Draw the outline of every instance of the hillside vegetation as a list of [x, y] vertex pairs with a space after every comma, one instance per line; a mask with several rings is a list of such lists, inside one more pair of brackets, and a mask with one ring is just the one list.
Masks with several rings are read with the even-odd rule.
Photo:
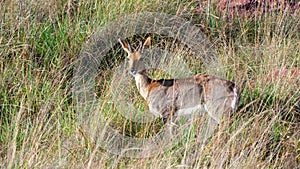
[[[210, 1], [134, 0], [111, 1], [107, 0], [67, 0], [38, 0], [0, 1], [0, 144], [0, 168], [7, 168], [300, 168], [300, 24], [300, 14], [283, 7], [274, 10], [265, 9], [250, 15], [238, 15], [231, 11], [230, 16], [216, 4]], [[191, 130], [185, 131], [185, 135], [170, 148], [164, 149], [164, 153], [147, 158], [131, 158], [109, 153], [98, 145], [87, 135], [77, 120], [78, 112], [72, 96], [72, 80], [74, 68], [83, 46], [93, 34], [106, 25], [129, 14], [134, 14], [144, 12], [158, 12], [176, 15], [191, 21], [194, 25], [201, 29], [214, 46], [219, 59], [223, 67], [225, 78], [236, 82], [241, 89], [241, 97], [239, 107], [229, 120], [219, 127], [203, 149], [194, 133], [198, 130], [195, 126], [200, 125], [205, 120], [201, 118], [196, 121]], [[103, 101], [99, 106], [106, 118], [114, 128], [127, 135], [137, 137], [147, 137], [156, 133], [163, 126], [159, 120], [145, 126], [129, 122], [120, 116], [111, 100], [111, 87], [113, 72], [125, 58], [115, 47], [116, 53], [112, 50], [101, 68], [96, 87], [98, 91], [95, 95]], [[134, 105], [141, 110], [147, 109], [145, 103], [139, 96], [132, 81], [131, 89], [135, 92], [128, 94], [135, 99]], [[189, 59], [192, 72], [201, 74], [203, 69], [197, 60]], [[161, 41], [157, 46], [161, 46], [170, 39], [151, 34], [146, 34], [136, 37], [140, 39], [152, 36]], [[130, 39], [134, 41], [134, 36]]]

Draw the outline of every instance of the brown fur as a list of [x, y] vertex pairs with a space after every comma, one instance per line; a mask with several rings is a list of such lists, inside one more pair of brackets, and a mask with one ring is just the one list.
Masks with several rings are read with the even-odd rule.
[[150, 38], [147, 38], [143, 46], [139, 46], [138, 50], [132, 51], [130, 45], [125, 43], [120, 40], [120, 42], [123, 48], [128, 54], [130, 70], [131, 74], [135, 77], [137, 87], [140, 93], [147, 102], [151, 113], [153, 113], [161, 116], [165, 118], [172, 114], [179, 115], [193, 112], [203, 108], [207, 109], [208, 113], [218, 124], [223, 113], [228, 114], [236, 107], [238, 99], [238, 91], [235, 84], [233, 82], [211, 75], [197, 75], [192, 77], [180, 79], [165, 79], [153, 80], [149, 77], [144, 65], [141, 61], [143, 50], [151, 44]]

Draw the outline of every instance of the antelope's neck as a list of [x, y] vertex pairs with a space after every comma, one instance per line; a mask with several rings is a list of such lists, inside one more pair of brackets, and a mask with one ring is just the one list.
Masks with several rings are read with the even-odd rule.
[[148, 92], [148, 87], [152, 80], [148, 76], [146, 71], [142, 71], [144, 72], [138, 73], [135, 77], [136, 85], [139, 92], [142, 97], [146, 100], [147, 100], [148, 94], [149, 90]]

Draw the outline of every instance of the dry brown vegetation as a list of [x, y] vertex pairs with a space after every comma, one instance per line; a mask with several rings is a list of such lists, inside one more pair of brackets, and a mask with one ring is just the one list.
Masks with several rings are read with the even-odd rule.
[[[0, 4], [0, 138], [0, 168], [7, 168], [300, 168], [300, 88], [299, 73], [300, 51], [299, 13], [290, 13], [285, 8], [256, 14], [252, 17], [243, 17], [236, 15], [229, 19], [210, 1], [166, 1], [152, 0], [96, 1], [71, 0], [47, 1], [17, 0], [6, 1], [2, 0]], [[132, 159], [119, 155], [110, 154], [93, 141], [76, 121], [78, 113], [72, 99], [71, 85], [72, 73], [82, 46], [92, 34], [108, 23], [129, 13], [137, 13], [146, 11], [170, 13], [189, 19], [204, 32], [214, 45], [224, 68], [226, 78], [237, 82], [242, 89], [240, 104], [234, 115], [220, 126], [203, 149], [194, 134], [204, 122], [205, 117], [198, 119], [171, 148], [164, 150], [164, 153], [147, 158]], [[129, 135], [144, 137], [152, 130], [156, 131], [161, 126], [160, 122], [141, 126], [123, 119], [118, 115], [114, 105], [110, 99], [110, 86], [113, 68], [124, 59], [112, 53], [113, 59], [107, 67], [103, 66], [98, 86], [101, 91], [97, 96], [104, 100], [100, 106], [108, 121], [114, 120], [112, 126]], [[143, 110], [143, 103], [138, 96], [132, 83], [132, 89], [136, 106]], [[197, 62], [190, 59], [190, 63]]]

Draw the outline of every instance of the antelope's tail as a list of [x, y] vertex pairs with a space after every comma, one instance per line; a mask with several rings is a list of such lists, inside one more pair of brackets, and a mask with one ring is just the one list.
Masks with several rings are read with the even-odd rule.
[[237, 86], [235, 85], [234, 84], [233, 93], [233, 99], [231, 103], [231, 107], [233, 111], [236, 110], [237, 107], [239, 102], [239, 90]]

